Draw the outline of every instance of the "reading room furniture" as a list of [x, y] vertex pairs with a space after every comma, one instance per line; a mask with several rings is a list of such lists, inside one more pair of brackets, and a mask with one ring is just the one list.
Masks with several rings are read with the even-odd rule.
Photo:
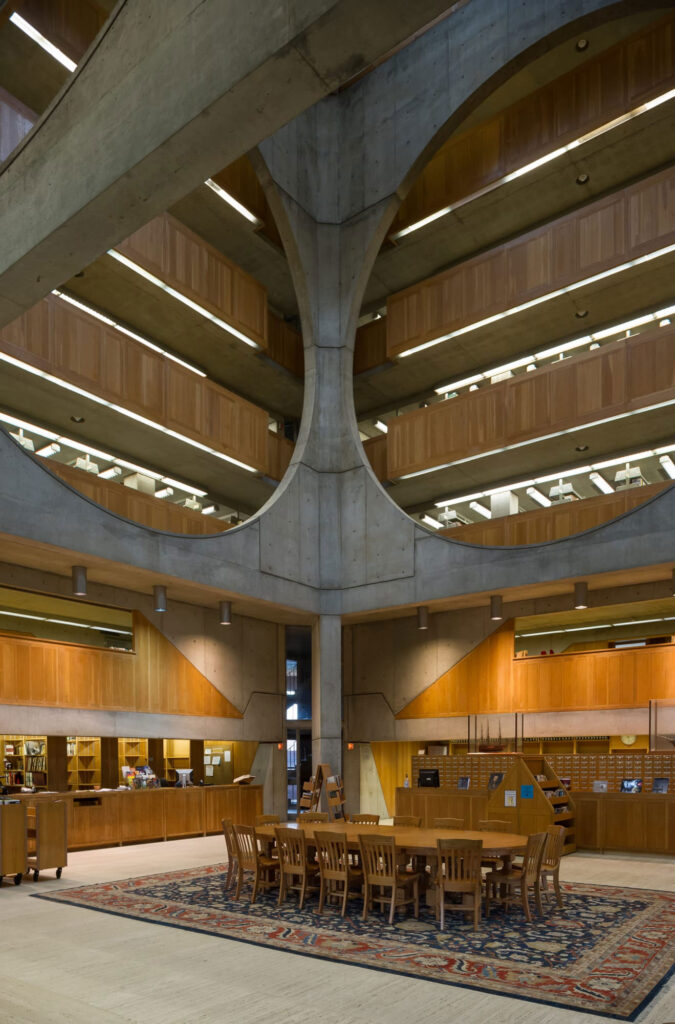
[[363, 890], [363, 870], [350, 863], [346, 833], [317, 831], [314, 832], [313, 842], [316, 847], [320, 878], [319, 913], [323, 912], [324, 903], [327, 897], [339, 899], [341, 903], [341, 916], [344, 918], [349, 897], [361, 897]]
[[41, 871], [47, 869], [55, 869], [57, 878], [61, 877], [63, 867], [67, 866], [67, 822], [66, 803], [63, 799], [48, 802], [43, 801], [27, 809], [27, 868], [33, 872], [33, 880], [37, 881]]
[[389, 923], [393, 924], [395, 909], [413, 903], [414, 917], [419, 918], [419, 896], [421, 873], [407, 871], [400, 868], [395, 835], [381, 835], [369, 833], [359, 835], [360, 858], [363, 869], [364, 882], [363, 919], [366, 920], [373, 903], [389, 904]]
[[[481, 907], [482, 879], [481, 865], [482, 843], [478, 840], [464, 840], [444, 837], [437, 840], [437, 871], [435, 881], [437, 893], [437, 902], [441, 931], [445, 931], [445, 916], [446, 910], [472, 915], [474, 932], [478, 929]], [[461, 896], [461, 901], [446, 903], [447, 894]]]

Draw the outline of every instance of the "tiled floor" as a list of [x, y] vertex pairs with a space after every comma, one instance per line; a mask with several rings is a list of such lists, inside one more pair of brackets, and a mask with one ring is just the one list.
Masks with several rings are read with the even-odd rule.
[[[274, 1021], [289, 1024], [436, 1024], [509, 1024], [597, 1024], [602, 1018], [436, 984], [288, 954], [29, 898], [35, 892], [217, 862], [225, 859], [221, 837], [207, 838], [74, 853], [59, 882], [47, 871], [36, 884], [28, 880], [18, 888], [6, 881], [0, 893], [0, 1024], [120, 1024], [127, 1021], [136, 1024], [261, 1024]], [[565, 880], [606, 883], [675, 891], [675, 862], [672, 858], [578, 853], [564, 859], [562, 874]], [[640, 1017], [641, 1024], [663, 1024], [675, 1020], [675, 985], [669, 985]]]

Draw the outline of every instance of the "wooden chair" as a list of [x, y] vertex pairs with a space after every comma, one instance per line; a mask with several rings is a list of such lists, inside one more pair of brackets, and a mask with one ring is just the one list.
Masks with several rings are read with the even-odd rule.
[[[415, 919], [419, 917], [419, 893], [421, 873], [404, 871], [398, 864], [398, 856], [394, 836], [387, 835], [359, 834], [360, 855], [364, 876], [364, 894], [363, 919], [366, 920], [373, 902], [389, 905], [389, 924], [393, 923], [396, 907], [413, 903]], [[389, 897], [383, 893], [387, 889], [391, 891]], [[379, 894], [374, 893], [373, 889], [379, 889]], [[405, 894], [412, 890], [410, 897]]]
[[233, 823], [231, 819], [222, 819], [221, 822], [225, 840], [227, 852], [227, 875], [225, 883], [226, 892], [234, 884], [235, 875], [238, 875], [238, 864], [236, 843], [233, 828]]
[[296, 890], [300, 894], [299, 909], [303, 908], [305, 896], [308, 888], [319, 889], [317, 878], [319, 871], [319, 864], [308, 860], [308, 847], [304, 832], [300, 829], [282, 828], [275, 828], [277, 847], [279, 855], [280, 883], [278, 905], [281, 905], [289, 890]]
[[421, 827], [421, 817], [417, 816], [410, 816], [400, 815], [398, 816], [394, 816], [393, 821], [393, 826], [412, 827]]
[[273, 814], [260, 814], [255, 817], [254, 823], [256, 827], [270, 824], [272, 825], [276, 825], [280, 824], [280, 816]]
[[[438, 907], [441, 931], [445, 930], [445, 909], [456, 912], [473, 914], [473, 930], [477, 931], [480, 916], [482, 883], [481, 862], [482, 840], [469, 840], [446, 838], [438, 838], [437, 843], [437, 852], [438, 866], [436, 878]], [[461, 903], [446, 903], [446, 893], [461, 894]]]
[[461, 829], [464, 827], [464, 823], [462, 819], [456, 818], [444, 818], [438, 817], [432, 819], [431, 826], [433, 828], [438, 828]]
[[350, 863], [346, 833], [323, 832], [315, 831], [314, 838], [317, 854], [320, 877], [319, 912], [322, 913], [326, 896], [342, 899], [341, 917], [345, 917], [348, 896], [361, 896], [363, 889], [363, 871]]
[[375, 814], [362, 813], [349, 816], [349, 823], [365, 825], [378, 825], [380, 820], [380, 816]]
[[560, 864], [564, 846], [565, 830], [561, 825], [552, 825], [547, 828], [547, 838], [542, 859], [540, 875], [541, 879], [541, 889], [548, 901], [550, 894], [548, 890], [548, 878], [552, 880], [556, 898], [559, 908], [563, 907], [559, 878]]
[[242, 825], [234, 825], [233, 833], [237, 858], [238, 876], [235, 899], [239, 900], [246, 873], [253, 874], [253, 886], [251, 898], [251, 903], [255, 902], [259, 889], [268, 889], [276, 885], [276, 877], [279, 871], [279, 862], [263, 853], [261, 849], [253, 827]]
[[[522, 866], [512, 868], [508, 871], [492, 871], [486, 877], [486, 917], [489, 916], [491, 896], [508, 910], [510, 905], [520, 899], [527, 921], [531, 923], [531, 917], [528, 898], [529, 888], [533, 890], [538, 914], [543, 914], [540, 889], [542, 860], [548, 833], [544, 832], [529, 836]], [[515, 889], [520, 893], [519, 898], [515, 894]]]
[[[483, 831], [510, 832], [513, 828], [509, 822], [500, 820], [488, 820], [485, 819], [478, 822], [477, 829]], [[482, 858], [482, 866], [493, 871], [502, 866], [503, 862], [501, 857], [491, 857], [487, 856]]]
[[327, 812], [300, 812], [297, 821], [307, 823], [318, 822], [325, 823], [329, 822], [329, 816]]

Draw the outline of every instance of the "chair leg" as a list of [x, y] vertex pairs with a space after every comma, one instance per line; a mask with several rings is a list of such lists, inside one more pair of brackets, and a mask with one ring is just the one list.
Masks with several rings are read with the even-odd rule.
[[260, 880], [260, 870], [258, 866], [256, 866], [253, 887], [251, 897], [251, 905], [255, 902], [259, 886]]
[[285, 898], [286, 892], [286, 874], [282, 869], [280, 877], [280, 881], [278, 903], [279, 907]]
[[526, 886], [525, 881], [523, 878], [521, 888], [521, 894], [523, 907], [527, 921], [531, 924], [531, 916], [529, 906], [527, 884]]
[[392, 893], [391, 898], [389, 918], [389, 924], [393, 924], [395, 911], [396, 899], [396, 884], [394, 883], [391, 888]]
[[563, 905], [561, 889], [559, 879], [559, 874], [557, 869], [553, 877], [553, 883], [557, 902], [560, 909], [562, 909]]
[[238, 865], [238, 869], [237, 886], [235, 895], [235, 899], [238, 900], [240, 899], [242, 884], [243, 886], [243, 879], [244, 873], [240, 865]]
[[486, 879], [485, 894], [485, 913], [486, 919], [489, 918], [490, 912], [490, 903], [491, 893], [490, 891], [491, 887], [490, 882]]
[[344, 887], [342, 906], [341, 915], [344, 919], [346, 913], [349, 891], [349, 877], [347, 874], [347, 878], [343, 884], [343, 889]]
[[414, 915], [415, 919], [419, 919], [419, 878], [415, 878], [413, 885], [414, 905]]
[[543, 916], [543, 910], [541, 898], [540, 883], [539, 877], [534, 882], [534, 892], [535, 900], [537, 911], [540, 916]]
[[307, 875], [306, 871], [302, 876], [300, 895], [299, 905], [299, 909], [302, 910], [304, 903], [306, 889]]
[[322, 877], [320, 880], [319, 895], [319, 914], [322, 914], [323, 910], [325, 895], [326, 884], [326, 880]]
[[363, 907], [362, 918], [364, 921], [367, 919], [370, 896], [370, 888], [368, 883], [364, 881], [363, 894]]
[[440, 915], [440, 930], [443, 931], [445, 930], [445, 892], [440, 885], [438, 888], [438, 896]]

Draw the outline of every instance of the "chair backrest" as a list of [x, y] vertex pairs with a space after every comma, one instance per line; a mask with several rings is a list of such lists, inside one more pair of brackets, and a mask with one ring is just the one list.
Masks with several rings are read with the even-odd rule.
[[233, 823], [232, 819], [227, 819], [223, 818], [221, 822], [225, 840], [228, 857], [229, 862], [237, 858], [237, 854], [233, 829]]
[[359, 840], [361, 859], [366, 881], [370, 884], [392, 884], [396, 876], [396, 850], [395, 837], [391, 835], [361, 834]]
[[478, 830], [483, 831], [506, 832], [512, 831], [512, 827], [510, 822], [501, 820], [493, 819], [495, 820], [480, 820], [477, 826]]
[[555, 869], [559, 864], [563, 851], [565, 832], [564, 826], [556, 825], [552, 825], [547, 827], [547, 841], [545, 845], [542, 861], [542, 868]]
[[393, 826], [414, 827], [421, 827], [421, 817], [400, 815], [401, 816], [394, 816], [393, 821]]
[[547, 832], [533, 834], [529, 836], [525, 853], [523, 859], [522, 874], [528, 885], [533, 884], [539, 877], [544, 849], [548, 836]]
[[325, 823], [329, 821], [329, 815], [325, 812], [300, 812], [298, 820], [304, 822], [321, 822]]
[[306, 839], [304, 833], [301, 829], [281, 828], [274, 828], [281, 867], [290, 867], [303, 868], [307, 861]]
[[466, 882], [477, 883], [481, 878], [482, 840], [470, 840], [446, 838], [438, 838], [437, 843], [437, 850], [439, 870], [439, 885], [442, 881], [455, 882]]
[[250, 826], [234, 824], [233, 829], [233, 835], [236, 854], [240, 867], [244, 870], [254, 870], [256, 866], [256, 860], [258, 847], [254, 827]]
[[273, 814], [260, 814], [255, 817], [255, 826], [269, 825], [267, 824], [275, 825], [280, 823], [280, 816]]
[[375, 825], [379, 824], [380, 816], [375, 814], [362, 813], [364, 814], [358, 814], [350, 815], [349, 821], [356, 824]]
[[439, 817], [432, 819], [431, 826], [433, 828], [440, 828], [461, 829], [463, 826], [463, 820], [458, 818], [445, 818]]
[[313, 843], [316, 848], [320, 873], [322, 877], [334, 879], [339, 878], [346, 878], [349, 866], [347, 838], [346, 833], [328, 832], [323, 832], [316, 830], [313, 836]]

